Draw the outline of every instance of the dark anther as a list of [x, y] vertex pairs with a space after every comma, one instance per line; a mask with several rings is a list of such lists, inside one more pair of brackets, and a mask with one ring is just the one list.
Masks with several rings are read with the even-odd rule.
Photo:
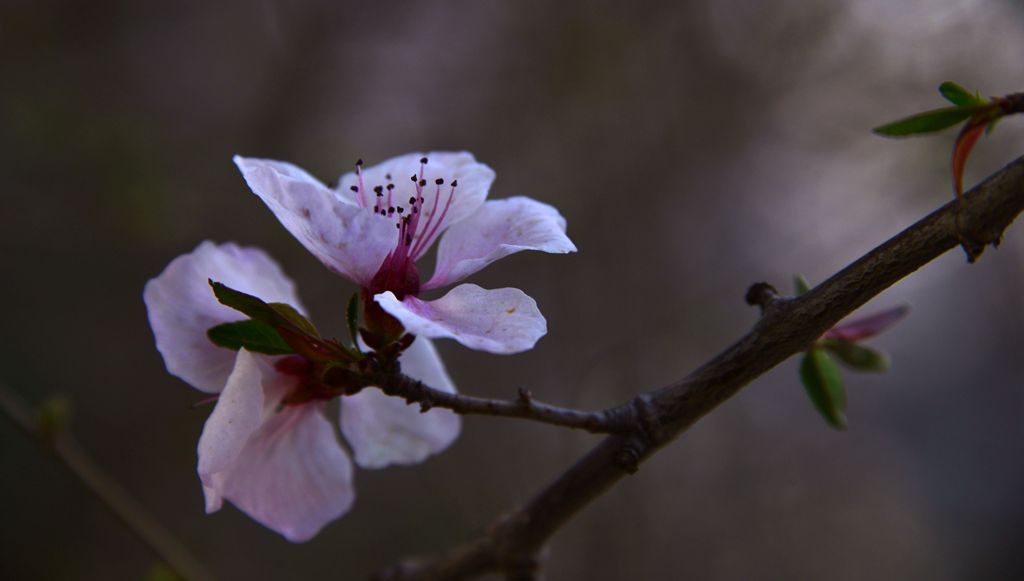
[[395, 212], [395, 208], [393, 207], [389, 207], [387, 211], [389, 213], [387, 214], [392, 214]]
[[383, 197], [383, 193], [381, 192], [377, 192], [376, 195], [378, 197]]
[[362, 166], [364, 162], [363, 162], [362, 158], [359, 158], [356, 163], [357, 168]]
[[400, 214], [402, 214], [404, 212], [404, 208], [402, 206], [398, 206], [397, 208], [397, 212]]
[[421, 187], [426, 185], [426, 180], [420, 180], [419, 182], [419, 186], [421, 186]]
[[442, 185], [444, 182], [443, 178], [438, 178], [435, 180], [435, 184], [438, 185]]
[[383, 187], [379, 185], [378, 185], [373, 188], [373, 189], [375, 192], [379, 194], [383, 192]]
[[392, 180], [392, 176], [390, 173], [386, 173], [385, 178], [386, 180], [390, 181]]
[[428, 163], [428, 159], [427, 157], [423, 157], [420, 159], [420, 163], [422, 164], [426, 164]]
[[380, 209], [378, 207], [374, 207], [374, 213], [377, 214], [379, 213]]
[[451, 184], [451, 185], [453, 188], [458, 186], [458, 182], [457, 180], [453, 180]]
[[387, 186], [387, 190], [391, 191], [392, 190], [396, 187], [395, 186], [393, 183], [389, 183]]
[[415, 205], [416, 201], [416, 197], [414, 195], [412, 198], [411, 196], [408, 203], [411, 205]]
[[416, 182], [417, 182], [417, 176], [415, 175], [411, 175], [413, 176], [410, 176], [411, 181]]
[[349, 189], [354, 192], [358, 192], [359, 190], [360, 189], [356, 186], [354, 185], [349, 187]]

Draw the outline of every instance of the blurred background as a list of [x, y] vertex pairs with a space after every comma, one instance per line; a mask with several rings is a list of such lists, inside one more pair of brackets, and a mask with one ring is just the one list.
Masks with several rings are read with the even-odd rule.
[[[758, 315], [742, 301], [749, 283], [766, 280], [787, 291], [797, 271], [815, 284], [952, 197], [947, 165], [954, 132], [924, 139], [884, 140], [869, 133], [879, 123], [943, 104], [935, 88], [946, 79], [995, 96], [1023, 89], [1024, 9], [1019, 2], [848, 0], [622, 2], [64, 2], [5, 0], [0, 9], [0, 200], [1, 380], [34, 404], [61, 393], [73, 400], [73, 432], [88, 451], [222, 579], [360, 579], [402, 557], [434, 551], [471, 537], [501, 512], [526, 500], [598, 441], [595, 436], [519, 421], [471, 417], [453, 448], [419, 466], [357, 472], [358, 499], [352, 511], [305, 545], [292, 545], [231, 507], [207, 517], [195, 468], [195, 446], [209, 408], [190, 409], [203, 395], [165, 372], [146, 321], [141, 288], [171, 260], [206, 239], [263, 247], [284, 266], [320, 327], [340, 336], [350, 284], [327, 271], [287, 233], [244, 183], [231, 161], [233, 153], [290, 160], [329, 182], [362, 157], [369, 163], [414, 150], [467, 149], [498, 172], [492, 196], [528, 195], [559, 207], [581, 252], [570, 257], [523, 253], [495, 264], [470, 280], [485, 287], [517, 286], [537, 299], [551, 330], [532, 352], [506, 358], [437, 343], [460, 390], [481, 396], [512, 397], [520, 385], [554, 404], [600, 409], [677, 379], [745, 333]], [[847, 374], [850, 430], [841, 434], [827, 427], [804, 396], [792, 360], [755, 382], [576, 518], [552, 540], [546, 566], [551, 579], [922, 579], [1009, 578], [1024, 575], [1024, 421], [1024, 223], [973, 266], [954, 250], [874, 300], [865, 310], [911, 303], [911, 318], [870, 343], [892, 354], [893, 370], [881, 376]], [[143, 577], [157, 559], [52, 459], [0, 417], [0, 576], [9, 579], [130, 579]], [[979, 145], [968, 166], [966, 183], [973, 184], [1024, 152], [1024, 125], [1012, 118]]]

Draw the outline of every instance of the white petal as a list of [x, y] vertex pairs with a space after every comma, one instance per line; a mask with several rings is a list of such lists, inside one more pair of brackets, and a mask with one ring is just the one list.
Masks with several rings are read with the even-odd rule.
[[576, 248], [566, 235], [566, 221], [554, 207], [526, 197], [514, 197], [508, 199], [487, 201], [474, 215], [452, 226], [442, 239], [439, 246], [437, 267], [433, 276], [422, 288], [427, 289], [438, 288], [458, 281], [503, 257], [524, 250], [536, 250], [552, 253], [564, 253], [575, 252]]
[[209, 513], [218, 510], [225, 498], [255, 520], [295, 542], [307, 541], [326, 524], [348, 511], [354, 499], [351, 462], [339, 444], [330, 423], [322, 414], [323, 404], [316, 402], [278, 409], [279, 403], [294, 380], [276, 372], [268, 363], [242, 350], [239, 356], [239, 363], [206, 426], [199, 447], [199, 469]]
[[257, 357], [242, 348], [237, 355], [235, 367], [228, 379], [213, 411], [205, 424], [198, 446], [198, 472], [204, 488], [207, 512], [213, 512], [221, 508], [225, 476], [229, 473], [251, 436], [260, 427], [264, 406], [262, 374]]
[[[474, 214], [484, 202], [495, 177], [494, 170], [476, 161], [473, 155], [467, 152], [430, 152], [425, 154], [416, 152], [396, 157], [363, 169], [364, 196], [374, 197], [373, 188], [378, 185], [386, 187], [388, 183], [393, 183], [395, 187], [391, 193], [392, 205], [407, 205], [410, 198], [416, 196], [416, 189], [410, 177], [414, 175], [419, 176], [421, 158], [428, 157], [423, 179], [427, 182], [423, 192], [425, 217], [434, 212], [439, 219], [443, 213], [444, 217], [439, 227], [429, 224], [435, 238], [446, 228]], [[353, 171], [340, 177], [337, 193], [351, 204], [361, 203], [350, 188], [357, 184], [357, 176]], [[445, 211], [453, 179], [459, 181], [449, 208]], [[439, 178], [445, 181], [440, 188], [434, 183]], [[427, 220], [423, 219], [420, 230], [427, 226]], [[371, 199], [364, 201], [372, 206], [375, 200]]]
[[[461, 424], [460, 417], [448, 410], [435, 408], [421, 414], [419, 404], [409, 405], [402, 398], [388, 396], [370, 386], [355, 395], [343, 398], [341, 405], [341, 428], [355, 455], [356, 464], [364, 468], [381, 468], [391, 464], [412, 464], [421, 462], [431, 455], [441, 452], [449, 446], [459, 434]], [[452, 393], [455, 389], [431, 341], [420, 336], [401, 356], [400, 361], [403, 372], [433, 388]]]
[[546, 321], [539, 311], [534, 300], [518, 289], [510, 288], [487, 290], [473, 284], [464, 284], [456, 287], [439, 299], [427, 302], [408, 295], [402, 302], [391, 292], [380, 293], [374, 297], [384, 310], [400, 321], [410, 334], [431, 338], [451, 338], [470, 348], [501, 354], [509, 354], [529, 350], [546, 332]]
[[340, 197], [302, 169], [284, 162], [235, 156], [234, 160], [252, 191], [264, 201], [281, 223], [297, 240], [330, 269], [362, 285], [370, 281], [397, 240], [393, 224], [376, 216], [370, 211]]
[[218, 303], [208, 283], [208, 279], [219, 281], [237, 290], [258, 296], [266, 301], [287, 303], [305, 312], [296, 295], [294, 286], [272, 259], [259, 249], [240, 247], [231, 243], [217, 245], [205, 240], [193, 252], [175, 258], [161, 274], [147, 283], [144, 292], [144, 299], [157, 346], [169, 372], [202, 391], [215, 392], [222, 390], [235, 362], [236, 352], [213, 345], [206, 336], [207, 329], [221, 323], [246, 319], [243, 314]]

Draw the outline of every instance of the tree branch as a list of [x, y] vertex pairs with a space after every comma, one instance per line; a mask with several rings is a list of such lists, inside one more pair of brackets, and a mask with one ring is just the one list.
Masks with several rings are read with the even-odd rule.
[[435, 407], [448, 409], [460, 414], [485, 415], [526, 419], [554, 425], [585, 430], [594, 433], [615, 433], [632, 431], [636, 424], [637, 416], [632, 406], [620, 406], [599, 411], [589, 412], [555, 406], [535, 400], [528, 390], [520, 389], [517, 399], [512, 401], [489, 399], [438, 390], [403, 374], [380, 373], [365, 381], [366, 385], [377, 386], [387, 395], [401, 397], [409, 403], [419, 403], [423, 412]]
[[183, 579], [191, 581], [207, 581], [215, 578], [168, 530], [164, 528], [108, 474], [104, 472], [61, 426], [50, 426], [48, 430], [40, 424], [37, 414], [11, 389], [0, 382], [0, 413], [7, 416], [19, 429], [58, 458], [73, 475], [165, 564]]
[[773, 293], [752, 292], [749, 301], [762, 307], [762, 317], [746, 336], [677, 383], [638, 396], [631, 405], [639, 412], [632, 431], [607, 437], [525, 505], [499, 518], [479, 538], [432, 558], [406, 562], [377, 574], [380, 580], [466, 579], [496, 570], [512, 575], [530, 561], [558, 528], [625, 475], [634, 472], [641, 463], [743, 387], [797, 352], [803, 351], [822, 334], [873, 297], [960, 243], [973, 262], [988, 244], [997, 245], [1005, 229], [1024, 208], [1024, 156], [1016, 160], [970, 191], [959, 206], [956, 201], [946, 204], [798, 298], [776, 298]]

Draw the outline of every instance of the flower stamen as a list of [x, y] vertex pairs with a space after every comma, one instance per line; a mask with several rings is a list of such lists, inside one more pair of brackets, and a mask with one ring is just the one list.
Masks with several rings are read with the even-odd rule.
[[352, 188], [357, 194], [357, 200], [360, 207], [365, 208], [368, 206], [363, 193], [365, 189], [363, 182], [362, 170], [363, 162], [362, 158], [359, 158], [356, 163], [356, 171], [358, 186], [353, 186]]
[[[437, 185], [437, 189], [434, 206], [428, 219], [428, 222], [423, 231], [424, 234], [420, 239], [412, 252], [413, 259], [416, 259], [429, 247], [443, 222], [454, 198], [455, 191], [458, 185], [458, 180], [453, 180], [451, 184], [449, 194], [445, 205], [438, 220], [431, 225], [431, 223], [436, 214], [437, 202], [441, 196], [441, 185], [443, 185], [443, 180], [439, 177], [435, 182]], [[431, 228], [428, 233], [427, 227]]]

